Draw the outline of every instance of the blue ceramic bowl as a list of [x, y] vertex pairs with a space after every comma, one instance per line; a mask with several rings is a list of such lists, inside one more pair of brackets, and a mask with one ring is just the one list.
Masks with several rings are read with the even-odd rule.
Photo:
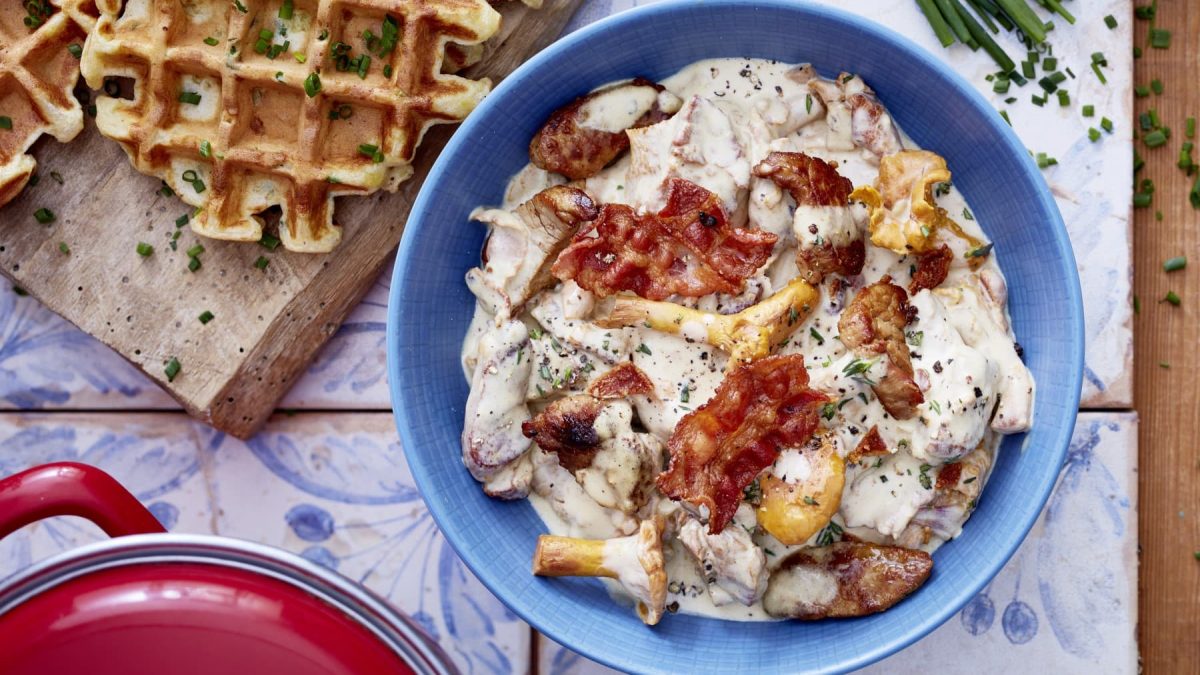
[[[698, 672], [844, 671], [867, 665], [916, 641], [953, 615], [992, 578], [1018, 547], [1043, 507], [1061, 467], [1076, 417], [1082, 373], [1083, 319], [1079, 283], [1071, 247], [1055, 203], [1025, 148], [990, 105], [935, 57], [881, 26], [836, 10], [781, 0], [668, 0], [610, 17], [566, 37], [530, 60], [495, 89], [455, 134], [428, 177], [409, 218], [391, 285], [387, 349], [392, 399], [398, 428], [414, 477], [445, 536], [482, 582], [516, 613], [552, 639], [605, 664], [627, 671]], [[459, 352], [475, 302], [462, 277], [479, 259], [485, 228], [467, 220], [473, 206], [500, 203], [507, 178], [526, 164], [528, 141], [552, 110], [600, 84], [637, 75], [661, 79], [694, 60], [725, 56], [761, 57], [812, 64], [829, 77], [843, 70], [861, 74], [917, 143], [943, 155], [991, 241], [1010, 284], [1010, 308], [1016, 333], [1038, 386], [1033, 432], [1006, 439], [979, 507], [961, 536], [936, 552], [933, 576], [916, 594], [887, 612], [866, 618], [817, 622], [736, 623], [672, 614], [654, 628], [644, 627], [631, 610], [612, 602], [596, 580], [535, 578], [529, 573], [535, 539], [545, 528], [527, 502], [507, 503], [488, 499], [461, 464], [459, 441], [468, 386], [459, 367]]]

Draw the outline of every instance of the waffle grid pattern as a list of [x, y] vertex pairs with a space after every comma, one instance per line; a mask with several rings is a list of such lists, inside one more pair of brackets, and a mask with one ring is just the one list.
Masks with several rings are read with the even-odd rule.
[[[100, 132], [121, 143], [139, 171], [162, 178], [185, 202], [200, 209], [190, 223], [198, 234], [220, 239], [258, 241], [263, 231], [262, 212], [277, 205], [281, 210], [279, 234], [285, 249], [323, 253], [337, 246], [342, 232], [333, 220], [333, 196], [396, 189], [411, 173], [411, 159], [424, 133], [432, 124], [460, 121], [490, 89], [490, 83], [441, 73], [447, 43], [478, 44], [499, 28], [499, 16], [485, 0], [296, 0], [288, 3], [290, 19], [281, 18], [284, 0], [211, 0], [193, 5], [167, 0], [100, 0], [101, 17], [83, 52], [83, 73], [90, 86], [106, 91], [97, 101]], [[381, 58], [375, 53], [366, 74], [335, 69], [335, 45], [345, 43], [354, 55], [367, 54], [362, 33], [372, 26], [378, 34], [386, 16], [398, 25], [395, 47]], [[265, 54], [254, 46], [269, 33], [271, 49]]]
[[0, 125], [0, 207], [14, 198], [31, 178], [36, 168], [36, 160], [26, 152], [42, 134], [49, 134], [61, 142], [70, 142], [83, 128], [82, 106], [71, 93], [78, 79], [78, 60], [71, 50], [72, 45], [82, 46], [87, 33], [94, 26], [96, 10], [92, 0], [54, 0], [45, 5], [49, 12], [39, 25], [30, 26], [25, 19], [32, 15], [21, 0], [6, 0], [5, 7], [0, 7], [0, 117], [5, 118]]

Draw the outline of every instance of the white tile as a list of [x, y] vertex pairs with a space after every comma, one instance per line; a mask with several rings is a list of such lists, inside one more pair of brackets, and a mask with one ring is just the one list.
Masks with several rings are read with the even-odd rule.
[[[412, 481], [389, 413], [307, 414], [273, 417], [265, 431], [249, 442], [241, 442], [176, 413], [147, 413], [128, 415], [56, 413], [0, 414], [0, 476], [51, 460], [77, 460], [100, 466], [118, 478], [176, 532], [216, 533], [281, 547], [328, 566], [371, 588], [417, 619], [436, 638], [466, 673], [525, 673], [529, 668], [531, 630], [473, 578], [439, 533]], [[103, 537], [96, 527], [76, 519], [60, 518], [30, 526], [0, 543], [0, 579], [50, 555]]]
[[[861, 672], [884, 674], [902, 673], [961, 672], [968, 662], [972, 673], [1012, 673], [1015, 663], [1034, 664], [1048, 672], [1077, 673], [1131, 673], [1137, 671], [1137, 417], [1135, 413], [1081, 413], [1057, 489], [1030, 534], [1011, 561], [979, 595], [935, 632], [903, 651]], [[539, 672], [548, 675], [594, 675], [615, 672], [538, 635]]]

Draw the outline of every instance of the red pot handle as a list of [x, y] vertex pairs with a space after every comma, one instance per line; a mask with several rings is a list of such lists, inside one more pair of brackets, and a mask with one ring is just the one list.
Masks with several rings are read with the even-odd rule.
[[35, 467], [0, 480], [0, 539], [35, 521], [57, 516], [77, 516], [89, 519], [111, 537], [148, 533], [161, 533], [166, 531], [153, 515], [128, 491], [110, 475], [93, 466], [72, 462], [58, 462]]

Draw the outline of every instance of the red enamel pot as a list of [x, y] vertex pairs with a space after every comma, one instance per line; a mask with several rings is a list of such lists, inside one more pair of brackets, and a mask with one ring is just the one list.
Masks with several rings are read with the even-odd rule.
[[61, 554], [16, 575], [0, 586], [0, 673], [7, 675], [52, 675], [57, 673], [187, 675], [238, 673], [302, 675], [333, 674], [452, 674], [458, 671], [446, 655], [416, 625], [366, 589], [325, 568], [278, 549], [222, 537], [168, 534], [151, 514], [115, 480], [95, 467], [74, 463], [54, 463], [0, 479], [0, 538], [39, 519], [67, 515], [86, 517], [114, 538]]

